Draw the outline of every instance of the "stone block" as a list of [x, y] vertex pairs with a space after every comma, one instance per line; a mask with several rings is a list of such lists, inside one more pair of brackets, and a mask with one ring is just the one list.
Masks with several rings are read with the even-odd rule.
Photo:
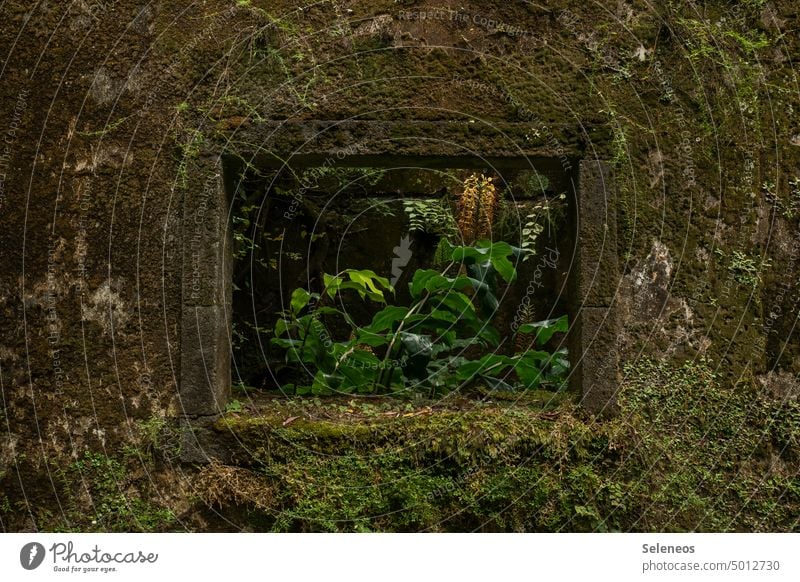
[[231, 372], [230, 367], [230, 307], [215, 305], [216, 306], [184, 307], [182, 315], [181, 376], [180, 397], [184, 415], [190, 416], [218, 414], [223, 411], [230, 395]]
[[616, 215], [615, 197], [608, 165], [601, 161], [583, 160], [580, 164], [577, 199], [578, 207], [578, 218], [576, 228], [576, 246], [575, 279], [573, 303], [578, 309], [581, 305], [589, 306], [607, 306], [612, 304], [620, 279], [618, 260]]
[[193, 170], [197, 175], [196, 180], [191, 180], [184, 201], [183, 230], [183, 268], [182, 289], [184, 306], [228, 305], [231, 291], [231, 279], [229, 275], [232, 262], [232, 234], [229, 224], [229, 205], [223, 184], [220, 161], [213, 159], [198, 164]]
[[612, 307], [585, 307], [576, 314], [569, 336], [570, 359], [572, 364], [571, 384], [575, 392], [580, 394], [581, 404], [592, 413], [604, 417], [614, 416], [618, 411], [616, 400], [617, 393], [621, 380], [619, 372], [619, 354], [617, 348], [618, 323], [616, 309]]

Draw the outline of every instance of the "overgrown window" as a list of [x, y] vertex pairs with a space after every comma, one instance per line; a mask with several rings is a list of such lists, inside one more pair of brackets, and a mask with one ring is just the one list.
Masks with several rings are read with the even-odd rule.
[[233, 383], [239, 390], [321, 395], [346, 393], [438, 396], [455, 391], [476, 392], [563, 388], [569, 365], [563, 336], [568, 327], [564, 297], [564, 257], [571, 247], [565, 213], [565, 194], [552, 190], [546, 178], [533, 170], [346, 167], [332, 165], [242, 172], [238, 176], [231, 215], [235, 247], [234, 278]]

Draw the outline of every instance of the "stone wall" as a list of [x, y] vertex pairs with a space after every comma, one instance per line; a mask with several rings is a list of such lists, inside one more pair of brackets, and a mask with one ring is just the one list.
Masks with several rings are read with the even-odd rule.
[[[284, 1], [89, 0], [67, 3], [48, 0], [34, 4], [11, 1], [0, 6], [0, 46], [6, 47], [0, 77], [0, 314], [0, 381], [3, 393], [0, 433], [0, 479], [15, 512], [10, 528], [32, 528], [63, 501], [61, 471], [89, 451], [107, 453], [142, 441], [142, 427], [201, 413], [191, 389], [204, 381], [192, 360], [209, 347], [194, 340], [227, 341], [202, 327], [226, 320], [226, 288], [203, 289], [212, 273], [188, 277], [194, 263], [224, 276], [224, 264], [206, 255], [197, 263], [191, 240], [205, 253], [225, 253], [225, 223], [200, 221], [198, 199], [208, 194], [208, 208], [224, 203], [223, 190], [206, 178], [219, 172], [219, 155], [233, 155], [256, 161], [273, 153], [334, 155], [344, 148], [399, 155], [544, 156], [565, 165], [609, 160], [613, 206], [595, 209], [617, 225], [615, 260], [620, 271], [601, 283], [603, 296], [586, 303], [586, 317], [604, 321], [611, 307], [621, 333], [591, 339], [630, 372], [645, 357], [680, 362], [705, 357], [730, 391], [796, 399], [800, 357], [795, 328], [798, 315], [798, 218], [800, 214], [800, 101], [792, 61], [798, 53], [796, 6], [791, 1], [614, 3], [606, 5], [567, 0], [540, 2], [323, 2], [310, 6]], [[596, 248], [598, 232], [585, 238], [579, 272], [611, 247]], [[212, 347], [220, 377], [227, 375], [225, 354]], [[605, 359], [599, 353], [583, 363], [597, 373]], [[182, 478], [171, 476], [163, 491], [181, 491]]]

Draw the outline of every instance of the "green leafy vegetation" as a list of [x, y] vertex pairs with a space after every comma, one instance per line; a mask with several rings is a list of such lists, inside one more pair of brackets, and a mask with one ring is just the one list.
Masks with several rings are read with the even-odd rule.
[[133, 480], [125, 459], [117, 459], [98, 453], [88, 452], [59, 473], [65, 489], [70, 492], [68, 505], [65, 509], [64, 521], [59, 528], [74, 531], [127, 532], [136, 531], [143, 532], [162, 531], [174, 525], [175, 517], [170, 509], [154, 504], [132, 487]]
[[[275, 327], [272, 343], [285, 350], [286, 362], [311, 371], [311, 383], [284, 387], [299, 394], [402, 392], [410, 389], [435, 395], [470, 386], [479, 382], [500, 390], [535, 389], [543, 385], [559, 388], [564, 382], [569, 366], [565, 349], [552, 354], [541, 349], [527, 350], [511, 355], [500, 354], [500, 334], [490, 323], [499, 306], [495, 292], [499, 279], [509, 284], [516, 279], [516, 270], [510, 258], [521, 251], [504, 242], [481, 241], [475, 246], [449, 247], [451, 266], [442, 273], [429, 269], [417, 269], [409, 286], [411, 302], [408, 306], [388, 305], [375, 314], [370, 325], [360, 326], [345, 312], [330, 304], [348, 292], [355, 292], [361, 299], [383, 304], [394, 291], [388, 280], [368, 270], [346, 270], [335, 276], [325, 274], [323, 292], [316, 293], [300, 288], [293, 291], [289, 308], [283, 312]], [[566, 317], [536, 323], [528, 322], [519, 327], [520, 333], [535, 333], [537, 347], [543, 347], [555, 333], [568, 331]], [[335, 342], [324, 321], [333, 317], [342, 318], [350, 328], [349, 339]], [[477, 349], [484, 353], [471, 355]], [[458, 271], [449, 277], [448, 271]]]
[[459, 232], [452, 212], [444, 200], [440, 199], [425, 200], [421, 199], [403, 201], [403, 206], [409, 221], [409, 232], [423, 232], [429, 234], [441, 236], [449, 239]]
[[726, 260], [728, 270], [735, 281], [740, 284], [755, 291], [763, 282], [762, 271], [771, 267], [771, 261], [766, 258], [762, 260], [750, 256], [743, 252], [737, 250], [733, 251], [729, 259], [722, 250], [716, 249], [716, 254]]
[[798, 403], [772, 400], [721, 384], [713, 362], [704, 358], [676, 365], [664, 360], [642, 359], [625, 365], [618, 418], [600, 423], [584, 415], [569, 399], [509, 404], [497, 401], [399, 403], [388, 399], [371, 403], [353, 399], [293, 399], [270, 405], [259, 415], [228, 414], [217, 423], [218, 438], [232, 434], [237, 446], [252, 452], [250, 469], [210, 465], [199, 474], [198, 484], [213, 484], [214, 509], [236, 517], [242, 525], [263, 531], [794, 531], [800, 527], [800, 484], [796, 470], [800, 414]]
[[561, 194], [554, 199], [546, 199], [538, 201], [524, 219], [520, 235], [521, 242], [520, 246], [523, 252], [523, 261], [535, 256], [540, 236], [548, 229], [556, 230], [561, 219], [563, 219], [565, 194]]
[[778, 213], [788, 220], [793, 220], [800, 215], [800, 177], [795, 176], [788, 180], [788, 196], [784, 197], [779, 196], [775, 183], [770, 181], [765, 181], [762, 185], [762, 191], [766, 200], [773, 206]]

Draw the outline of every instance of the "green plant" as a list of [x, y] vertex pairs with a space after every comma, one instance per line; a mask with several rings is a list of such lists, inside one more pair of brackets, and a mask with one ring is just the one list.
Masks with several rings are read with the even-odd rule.
[[563, 211], [563, 203], [567, 196], [562, 193], [555, 199], [545, 199], [540, 201], [535, 204], [531, 211], [526, 217], [521, 231], [520, 242], [520, 246], [523, 252], [522, 258], [524, 262], [536, 254], [536, 250], [539, 237], [547, 229], [555, 229]]
[[186, 188], [188, 184], [188, 179], [189, 175], [188, 171], [190, 161], [199, 157], [206, 139], [201, 129], [190, 129], [182, 142], [178, 143], [179, 157], [177, 175], [181, 188]]
[[179, 428], [165, 417], [154, 415], [145, 420], [137, 420], [136, 425], [136, 431], [140, 442], [139, 446], [132, 446], [130, 451], [133, 458], [140, 458], [144, 455], [159, 457], [165, 461], [170, 462], [180, 457], [182, 450], [182, 434]]
[[800, 177], [795, 177], [788, 179], [789, 191], [788, 197], [785, 202], [778, 194], [776, 186], [774, 182], [768, 181], [763, 182], [762, 187], [762, 191], [766, 199], [782, 216], [788, 220], [792, 220], [800, 215]]
[[299, 183], [307, 188], [313, 188], [322, 185], [333, 191], [342, 190], [356, 186], [363, 187], [367, 186], [372, 187], [376, 186], [384, 176], [387, 171], [376, 168], [364, 167], [350, 167], [333, 165], [333, 158], [329, 158], [329, 162], [323, 165], [304, 169], [299, 176]]
[[458, 231], [454, 216], [449, 207], [444, 200], [440, 199], [425, 200], [421, 199], [403, 200], [403, 206], [409, 221], [409, 232], [422, 232], [449, 238], [455, 235]]
[[[755, 290], [762, 282], [762, 270], [771, 267], [771, 261], [765, 257], [760, 263], [754, 258], [738, 250], [733, 252], [727, 267], [733, 278], [740, 284]], [[715, 251], [719, 256], [724, 257], [724, 253], [719, 249]]]
[[790, 220], [800, 216], [800, 177], [795, 176], [789, 180], [790, 191], [789, 194], [789, 202], [787, 207], [784, 212], [784, 216]]
[[171, 511], [151, 503], [134, 490], [128, 468], [117, 459], [98, 453], [87, 452], [60, 473], [65, 484], [80, 491], [70, 501], [66, 516], [83, 531], [159, 531], [169, 527], [175, 522], [175, 516]]
[[[459, 271], [454, 277], [431, 269], [417, 269], [409, 286], [411, 301], [409, 306], [387, 305], [374, 316], [370, 324], [360, 327], [344, 312], [330, 305], [331, 301], [347, 291], [355, 291], [361, 298], [386, 304], [386, 295], [395, 292], [388, 281], [371, 271], [349, 269], [335, 276], [325, 275], [323, 292], [316, 293], [300, 288], [293, 292], [288, 310], [284, 311], [275, 326], [273, 344], [284, 349], [287, 363], [305, 367], [312, 377], [311, 384], [285, 387], [300, 394], [361, 393], [413, 389], [427, 391], [431, 396], [480, 382], [494, 389], [537, 388], [543, 384], [560, 386], [569, 364], [564, 349], [554, 354], [541, 350], [529, 350], [509, 356], [497, 352], [500, 342], [499, 332], [490, 324], [499, 306], [495, 293], [498, 276], [507, 283], [515, 281], [516, 271], [509, 257], [520, 254], [520, 249], [503, 242], [480, 241], [474, 246], [449, 247], [452, 268]], [[534, 333], [536, 344], [541, 348], [555, 333], [567, 331], [567, 318], [522, 324], [519, 333]], [[323, 320], [334, 317], [343, 319], [352, 330], [347, 341], [334, 341]], [[476, 359], [468, 356], [476, 347], [491, 351]]]
[[232, 412], [240, 412], [243, 410], [243, 406], [242, 402], [237, 399], [234, 399], [227, 403], [226, 408], [225, 406], [225, 411], [229, 413]]

